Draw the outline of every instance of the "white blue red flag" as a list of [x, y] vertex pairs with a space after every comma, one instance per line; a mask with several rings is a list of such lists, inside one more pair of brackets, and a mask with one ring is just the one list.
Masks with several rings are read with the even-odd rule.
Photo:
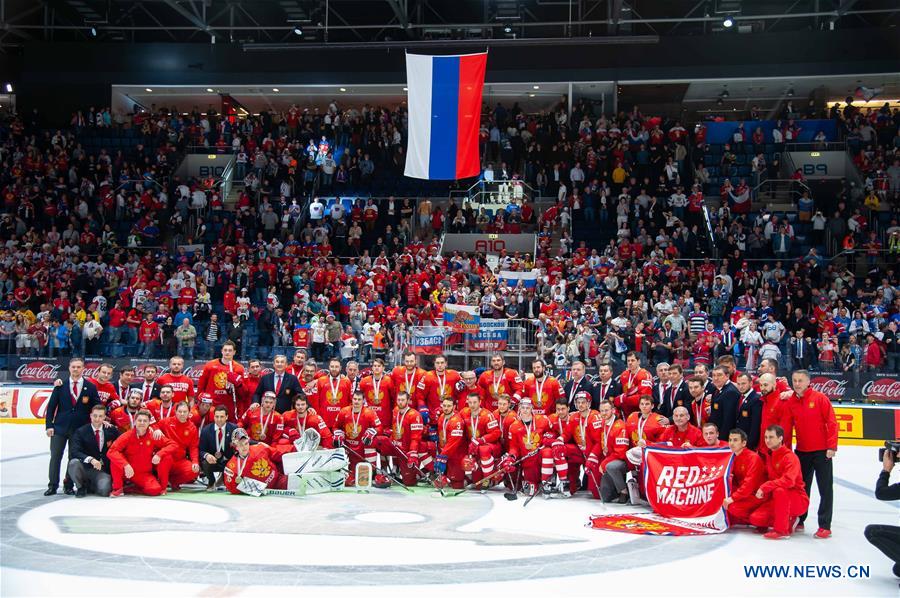
[[452, 180], [476, 176], [481, 172], [478, 146], [481, 108], [487, 53], [462, 55], [437, 56], [406, 54], [409, 119], [409, 138], [405, 171], [407, 177], [423, 179]]
[[498, 278], [500, 284], [513, 288], [517, 287], [520, 281], [522, 283], [523, 287], [527, 289], [536, 287], [538, 272], [534, 270], [528, 272], [508, 271], [500, 271]]

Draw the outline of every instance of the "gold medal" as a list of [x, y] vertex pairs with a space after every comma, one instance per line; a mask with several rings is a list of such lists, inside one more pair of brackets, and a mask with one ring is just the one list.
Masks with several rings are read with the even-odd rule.
[[244, 479], [240, 476], [239, 475], [236, 479], [236, 483], [239, 484], [241, 484], [243, 480]]

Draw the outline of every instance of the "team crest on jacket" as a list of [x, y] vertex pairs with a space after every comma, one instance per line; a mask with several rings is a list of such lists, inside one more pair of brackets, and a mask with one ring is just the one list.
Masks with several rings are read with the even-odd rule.
[[526, 433], [524, 441], [525, 446], [530, 450], [536, 448], [540, 439], [540, 435], [536, 432], [532, 433]]
[[266, 459], [257, 459], [251, 468], [251, 473], [255, 476], [262, 478], [267, 478], [271, 472], [269, 465]]
[[327, 400], [329, 404], [334, 405], [338, 404], [340, 399], [338, 395], [337, 395], [330, 390], [326, 392], [326, 400]]
[[814, 402], [810, 402], [808, 406], [810, 407], [808, 408], [812, 408], [811, 409], [815, 407], [815, 403]]
[[219, 371], [221, 372], [216, 373], [213, 379], [215, 384], [216, 388], [220, 389], [224, 389], [226, 387], [227, 379], [227, 374], [223, 371]]
[[189, 435], [189, 430], [185, 429], [187, 430], [184, 430], [184, 435], [187, 436]]

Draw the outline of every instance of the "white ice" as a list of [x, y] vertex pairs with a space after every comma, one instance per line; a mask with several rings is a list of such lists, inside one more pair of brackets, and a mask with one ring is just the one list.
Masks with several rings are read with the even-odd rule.
[[[507, 502], [499, 491], [446, 500], [423, 491], [411, 496], [395, 488], [366, 495], [346, 493], [301, 498], [212, 496], [201, 502], [180, 499], [176, 493], [162, 499], [131, 497], [113, 499], [60, 497], [36, 501], [34, 508], [20, 514], [3, 512], [3, 521], [28, 537], [73, 551], [86, 550], [100, 559], [165, 559], [226, 564], [220, 581], [193, 583], [161, 573], [157, 579], [128, 580], [129, 570], [123, 566], [116, 577], [92, 575], [92, 559], [58, 572], [44, 572], [47, 555], [36, 552], [30, 557], [16, 556], [14, 568], [5, 554], [0, 552], [0, 596], [269, 595], [298, 589], [302, 581], [288, 587], [261, 583], [253, 574], [227, 575], [227, 564], [291, 567], [302, 553], [302, 565], [326, 567], [337, 563], [381, 567], [403, 564], [420, 566], [403, 575], [417, 582], [398, 584], [394, 574], [354, 580], [355, 585], [316, 585], [305, 588], [316, 595], [517, 596], [898, 596], [898, 580], [891, 573], [891, 563], [863, 539], [863, 528], [870, 523], [900, 524], [898, 506], [874, 500], [872, 492], [881, 465], [875, 461], [877, 448], [842, 446], [835, 461], [835, 510], [832, 540], [814, 540], [816, 495], [815, 491], [806, 533], [783, 541], [768, 541], [747, 529], [731, 530], [718, 537], [656, 538], [587, 529], [588, 515], [618, 512], [625, 508], [604, 505], [580, 496], [569, 500], [534, 500], [524, 509], [522, 500]], [[41, 425], [0, 424], [0, 510], [25, 493], [37, 498], [46, 486], [48, 443]], [[769, 579], [747, 578], [743, 566], [766, 564], [868, 566], [869, 578]], [[136, 516], [166, 521], [164, 530], [133, 528], [116, 533], [74, 533], [58, 526], [57, 521], [99, 514], [109, 518]], [[255, 528], [252, 520], [236, 527], [234, 518], [253, 518], [260, 505], [279, 516], [300, 521], [306, 514], [319, 522], [302, 534]], [[602, 551], [595, 565], [575, 571], [558, 563], [560, 555], [591, 549]], [[534, 566], [512, 580], [495, 581], [513, 559], [544, 557], [548, 564]], [[639, 547], [639, 562], [632, 568], [609, 570], [621, 549]], [[520, 540], [494, 543], [476, 541], [487, 533]], [[205, 529], [179, 530], [183, 522], [202, 523]], [[454, 567], [467, 567], [475, 561], [480, 567], [455, 576]], [[374, 529], [388, 528], [391, 533], [367, 535], [359, 530]]]

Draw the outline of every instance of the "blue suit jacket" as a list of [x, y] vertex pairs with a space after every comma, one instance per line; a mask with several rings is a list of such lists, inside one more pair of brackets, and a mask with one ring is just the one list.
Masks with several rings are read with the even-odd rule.
[[79, 427], [89, 423], [91, 407], [101, 403], [96, 387], [84, 377], [80, 396], [76, 398], [74, 405], [71, 396], [71, 380], [67, 377], [60, 386], [54, 388], [50, 397], [45, 418], [45, 429], [53, 429], [56, 434], [67, 434]]
[[[214, 423], [205, 425], [199, 437], [199, 456], [201, 460], [205, 459], [206, 454], [210, 454], [215, 455], [216, 449], [216, 426]], [[233, 431], [237, 426], [231, 422], [226, 422], [225, 429], [224, 458], [226, 462], [233, 456], [234, 450], [231, 444], [231, 435]]]

